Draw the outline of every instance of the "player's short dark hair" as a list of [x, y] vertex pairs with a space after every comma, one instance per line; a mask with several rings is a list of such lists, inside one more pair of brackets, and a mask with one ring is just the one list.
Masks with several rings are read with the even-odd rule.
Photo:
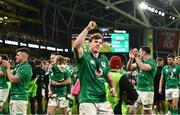
[[9, 59], [8, 55], [6, 54], [0, 54], [0, 57], [2, 57], [2, 59], [8, 61]]
[[157, 57], [156, 60], [157, 61], [163, 61], [165, 60], [161, 57]]
[[174, 55], [170, 54], [166, 57], [169, 58], [173, 58], [174, 60]]
[[23, 52], [29, 55], [29, 49], [27, 48], [20, 48], [16, 50], [16, 54], [18, 52]]
[[96, 34], [92, 34], [89, 40], [89, 42], [92, 42], [93, 39], [102, 39], [103, 42], [103, 36], [99, 33], [94, 33]]
[[145, 51], [147, 54], [151, 54], [151, 52], [150, 48], [146, 46], [139, 47], [143, 50], [141, 51]]

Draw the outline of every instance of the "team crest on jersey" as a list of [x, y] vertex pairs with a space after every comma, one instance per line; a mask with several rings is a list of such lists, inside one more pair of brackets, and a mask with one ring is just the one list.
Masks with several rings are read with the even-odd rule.
[[176, 72], [176, 69], [174, 67], [173, 72]]
[[95, 61], [94, 60], [90, 60], [90, 63], [94, 65], [95, 65]]
[[106, 67], [106, 66], [105, 62], [101, 62], [101, 64], [105, 69]]

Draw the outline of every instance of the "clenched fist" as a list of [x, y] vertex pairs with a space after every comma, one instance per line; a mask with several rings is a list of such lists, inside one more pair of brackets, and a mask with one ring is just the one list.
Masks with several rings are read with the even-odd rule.
[[96, 22], [92, 21], [91, 20], [86, 28], [88, 31], [92, 30], [93, 29], [97, 26]]
[[8, 61], [4, 60], [2, 62], [2, 67], [3, 65], [6, 69], [10, 69], [10, 63]]

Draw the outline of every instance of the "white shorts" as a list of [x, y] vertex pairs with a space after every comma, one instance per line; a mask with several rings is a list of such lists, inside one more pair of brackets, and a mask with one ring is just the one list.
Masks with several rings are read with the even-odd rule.
[[[149, 110], [153, 109], [152, 108], [154, 97], [154, 92], [149, 92], [137, 91], [138, 93], [137, 105], [138, 103], [142, 104], [143, 108], [144, 109]], [[148, 106], [148, 108], [146, 107], [144, 106]]]
[[168, 100], [172, 100], [174, 98], [179, 98], [179, 89], [166, 89], [166, 99]]
[[49, 106], [59, 106], [60, 108], [64, 108], [69, 106], [69, 101], [65, 98], [67, 97], [58, 97], [60, 98], [56, 97], [52, 97], [54, 98], [49, 98], [48, 105]]
[[111, 106], [109, 102], [103, 102], [99, 103], [80, 103], [79, 110], [79, 114], [82, 115], [95, 115], [99, 114], [108, 115], [113, 115], [113, 111]]
[[3, 103], [6, 102], [7, 98], [9, 94], [9, 89], [0, 89], [0, 106], [3, 106]]
[[27, 109], [28, 101], [20, 100], [10, 100], [9, 108], [10, 110], [10, 114], [12, 115], [21, 114], [26, 115], [27, 113]]

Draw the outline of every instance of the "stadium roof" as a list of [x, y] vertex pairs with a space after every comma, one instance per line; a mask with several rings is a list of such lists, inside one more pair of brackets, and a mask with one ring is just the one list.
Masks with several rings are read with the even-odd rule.
[[[67, 38], [70, 38], [72, 32], [80, 32], [84, 26], [86, 26], [90, 20], [95, 20], [100, 27], [107, 27], [116, 29], [123, 28], [141, 28], [162, 29], [180, 31], [179, 26], [180, 28], [180, 0], [35, 0], [2, 0], [0, 3], [1, 10], [0, 11], [0, 23], [7, 27], [12, 27], [19, 28], [29, 33], [39, 35], [46, 39], [46, 41], [50, 40], [55, 41], [62, 42], [62, 46], [63, 44], [71, 41], [67, 41]], [[142, 9], [138, 8], [142, 1], [147, 4], [146, 8]], [[8, 19], [3, 18], [8, 16]], [[66, 39], [60, 39], [64, 37]]]

